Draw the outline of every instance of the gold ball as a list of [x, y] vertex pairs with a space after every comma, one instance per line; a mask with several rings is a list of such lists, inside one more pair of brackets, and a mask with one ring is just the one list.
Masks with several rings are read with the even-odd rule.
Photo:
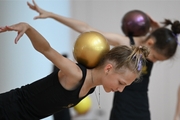
[[87, 32], [80, 34], [76, 41], [74, 46], [73, 55], [76, 61], [81, 64], [87, 67], [88, 68], [92, 68], [96, 67], [99, 62], [99, 61], [105, 53], [106, 53], [110, 50], [110, 46], [107, 41], [105, 37], [101, 34], [97, 32], [93, 31], [89, 32]]

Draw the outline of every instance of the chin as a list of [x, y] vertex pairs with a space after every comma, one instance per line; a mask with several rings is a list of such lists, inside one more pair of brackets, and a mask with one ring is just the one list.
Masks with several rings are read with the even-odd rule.
[[110, 90], [106, 90], [106, 89], [104, 90], [108, 93], [112, 91]]
[[106, 93], [107, 91], [107, 93], [111, 92], [111, 89], [105, 88], [103, 85], [103, 87]]

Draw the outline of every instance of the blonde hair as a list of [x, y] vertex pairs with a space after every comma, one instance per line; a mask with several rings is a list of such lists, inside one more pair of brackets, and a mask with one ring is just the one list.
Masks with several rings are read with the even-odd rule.
[[120, 70], [118, 69], [126, 68], [132, 71], [133, 72], [138, 74], [138, 76], [139, 78], [142, 71], [142, 69], [145, 65], [146, 61], [146, 59], [149, 53], [148, 49], [144, 46], [140, 46], [138, 47], [132, 46], [130, 47], [123, 45], [119, 46], [117, 46], [113, 48], [106, 54], [105, 55], [100, 61], [98, 65], [98, 67], [103, 66], [107, 61], [111, 61], [111, 62], [115, 63], [115, 69]]

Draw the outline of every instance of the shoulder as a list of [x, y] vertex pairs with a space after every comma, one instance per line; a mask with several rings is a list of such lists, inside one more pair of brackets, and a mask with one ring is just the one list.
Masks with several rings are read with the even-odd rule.
[[71, 74], [68, 74], [60, 70], [58, 73], [59, 81], [62, 86], [67, 90], [73, 90], [79, 86], [79, 85], [84, 78], [85, 80], [86, 74], [86, 68], [83, 66], [79, 64], [76, 64], [77, 68], [72, 71]]
[[84, 77], [85, 77], [87, 72], [87, 68], [83, 65], [82, 64], [76, 63], [79, 67], [82, 72], [82, 80], [83, 78]]

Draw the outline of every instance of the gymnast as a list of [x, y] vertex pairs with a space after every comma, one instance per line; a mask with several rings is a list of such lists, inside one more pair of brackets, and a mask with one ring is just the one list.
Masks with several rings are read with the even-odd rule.
[[23, 86], [19, 88], [13, 89], [7, 92], [0, 94], [0, 120], [38, 120], [49, 116], [57, 112], [74, 106], [81, 101], [85, 97], [93, 92], [96, 86], [102, 85], [106, 92], [115, 92], [117, 91], [122, 92], [124, 88], [134, 82], [136, 78], [140, 77], [142, 69], [145, 65], [146, 61], [146, 57], [148, 56], [149, 52], [146, 47], [142, 46], [136, 47], [119, 46], [115, 47], [106, 53], [99, 62], [97, 66], [91, 69], [88, 69], [84, 66], [79, 63], [74, 62], [63, 56], [50, 46], [47, 40], [37, 31], [31, 26], [27, 23], [21, 22], [20, 23], [8, 26], [0, 27], [0, 33], [14, 31], [18, 33], [17, 37], [15, 39], [15, 44], [17, 44], [20, 39], [22, 35], [26, 34], [30, 40], [35, 50], [39, 52], [45, 56], [49, 60], [60, 70], [53, 72], [45, 77], [34, 82]]

